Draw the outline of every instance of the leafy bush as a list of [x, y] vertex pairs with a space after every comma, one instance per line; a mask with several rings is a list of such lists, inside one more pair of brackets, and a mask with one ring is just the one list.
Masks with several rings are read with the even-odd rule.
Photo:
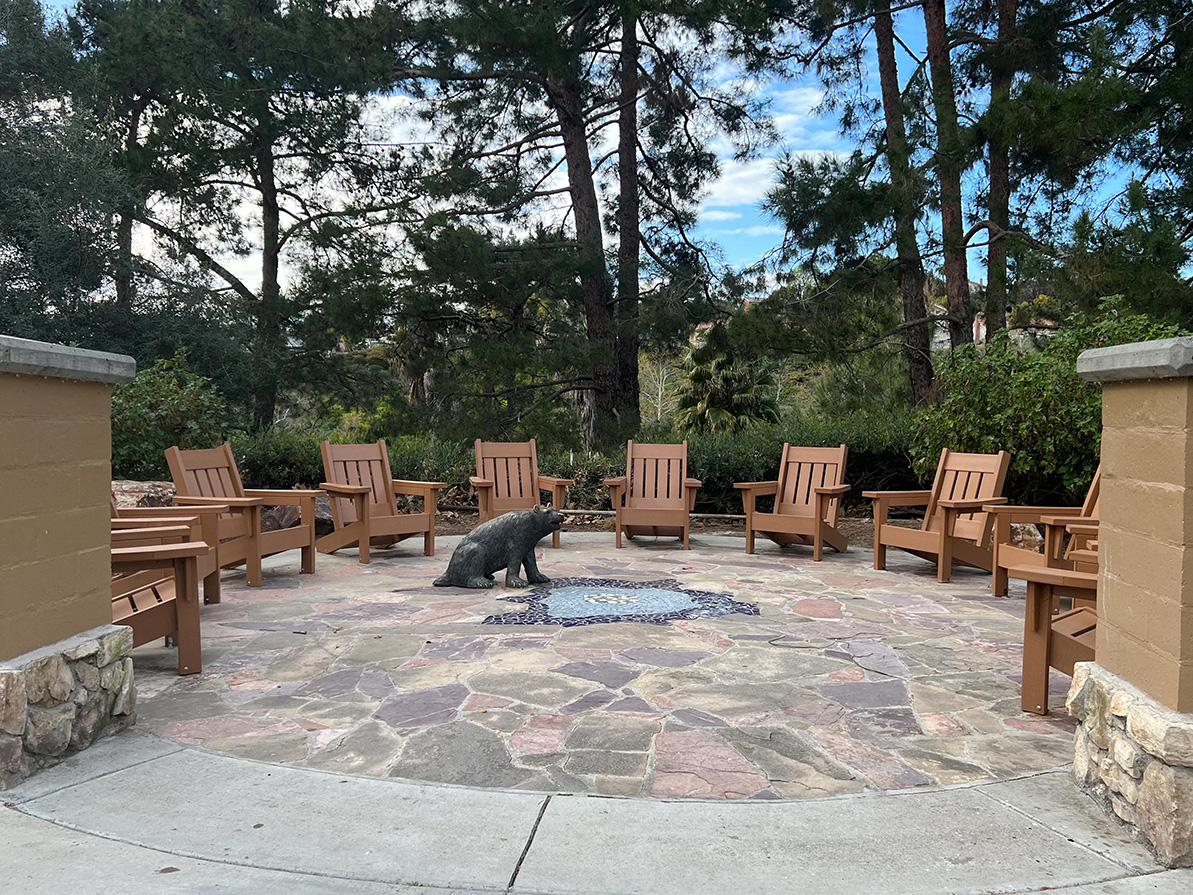
[[112, 468], [114, 477], [134, 479], [169, 479], [169, 473], [164, 454], [166, 449], [176, 445], [185, 449], [214, 447], [223, 441], [226, 416], [226, 405], [223, 397], [206, 378], [188, 369], [186, 352], [180, 349], [173, 358], [161, 360], [137, 374], [133, 382], [114, 387], [112, 397]]
[[936, 363], [943, 399], [923, 412], [911, 448], [916, 471], [925, 478], [932, 476], [942, 449], [990, 453], [1006, 449], [1012, 457], [1005, 492], [1014, 501], [1032, 503], [1081, 503], [1099, 459], [1101, 428], [1101, 390], [1097, 384], [1087, 383], [1076, 375], [1076, 358], [1082, 350], [1177, 335], [1177, 330], [1145, 316], [1124, 314], [1118, 301], [1108, 299], [1096, 319], [1076, 314], [1040, 352], [1021, 352], [1006, 332], [1000, 332], [980, 351], [967, 347]]
[[315, 487], [325, 479], [319, 443], [335, 434], [331, 427], [304, 421], [278, 423], [260, 432], [235, 435], [231, 442], [242, 480], [248, 488], [275, 488], [288, 489], [296, 486]]
[[[755, 425], [738, 434], [697, 435], [689, 438], [690, 473], [704, 482], [696, 507], [703, 512], [741, 513], [742, 504], [734, 482], [775, 479], [784, 440], [798, 445], [835, 446], [843, 442], [851, 446], [847, 480], [855, 486], [848, 502], [861, 504], [861, 490], [911, 487], [916, 481], [908, 457], [911, 428], [907, 418], [854, 414], [834, 418], [795, 414], [774, 425]], [[367, 440], [357, 428], [307, 422], [281, 423], [264, 432], [234, 437], [232, 443], [244, 480], [253, 487], [315, 486], [324, 479], [318, 445], [324, 437], [336, 443]], [[444, 497], [448, 503], [476, 502], [467, 480], [475, 471], [472, 444], [413, 436], [398, 436], [386, 440], [395, 478], [443, 481], [451, 486]], [[610, 509], [609, 496], [602, 480], [625, 473], [625, 450], [600, 454], [540, 447], [539, 464], [545, 474], [574, 479], [569, 495], [570, 508]], [[641, 437], [643, 441], [680, 441], [679, 437], [656, 427]]]
[[794, 445], [834, 447], [842, 443], [850, 447], [845, 480], [854, 487], [845, 502], [854, 505], [864, 504], [861, 491], [913, 487], [916, 481], [908, 454], [912, 430], [911, 419], [901, 415], [845, 414], [834, 417], [793, 412], [776, 425], [751, 427], [739, 435], [694, 436], [689, 438], [689, 455], [692, 474], [703, 482], [697, 505], [702, 512], [741, 513], [742, 507], [740, 495], [733, 486], [735, 482], [775, 480], [783, 443], [788, 442]]

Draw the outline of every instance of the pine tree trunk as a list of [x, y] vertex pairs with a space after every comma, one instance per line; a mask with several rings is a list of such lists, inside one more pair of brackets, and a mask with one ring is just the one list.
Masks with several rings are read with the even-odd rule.
[[579, 85], [573, 82], [567, 83], [548, 78], [548, 93], [560, 124], [581, 264], [581, 281], [593, 378], [590, 403], [592, 414], [591, 439], [595, 444], [585, 444], [588, 448], [616, 444], [620, 439], [617, 422], [617, 373], [616, 336], [612, 311], [614, 296], [604, 253], [602, 227], [584, 119]]
[[932, 83], [932, 95], [937, 127], [937, 141], [935, 164], [940, 190], [943, 253], [951, 344], [954, 348], [973, 341], [969, 308], [969, 287], [964, 229], [961, 181], [962, 170], [961, 149], [946, 25], [945, 0], [925, 0], [923, 7], [926, 29], [927, 51]]
[[895, 51], [893, 22], [888, 2], [881, 0], [874, 21], [882, 98], [886, 129], [887, 158], [895, 205], [895, 233], [904, 319], [903, 347], [914, 401], [918, 405], [929, 403], [932, 394], [933, 370], [930, 352], [930, 334], [925, 295], [926, 279], [916, 234], [916, 193], [907, 142]]
[[[987, 341], [997, 331], [1006, 327], [1007, 285], [1007, 232], [1010, 227], [1009, 203], [1011, 190], [1009, 148], [1004, 125], [995, 121], [995, 131], [989, 140], [989, 217], [992, 225], [988, 250], [987, 272], [988, 280], [985, 308]], [[1012, 44], [1017, 36], [1018, 0], [999, 0], [998, 29], [998, 44], [991, 72], [991, 105], [1005, 108], [1009, 100], [1014, 73]]]
[[635, 432], [640, 422], [639, 357], [639, 336], [638, 327], [640, 288], [640, 211], [637, 160], [637, 139], [638, 121], [637, 108], [639, 51], [636, 16], [626, 14], [622, 24], [619, 82], [621, 107], [619, 125], [618, 167], [620, 184], [619, 213], [617, 368], [618, 389], [617, 410], [623, 431]]
[[260, 189], [263, 232], [262, 255], [262, 280], [257, 313], [257, 341], [253, 347], [254, 377], [253, 389], [254, 399], [253, 430], [259, 431], [269, 427], [275, 419], [284, 344], [279, 274], [280, 252], [280, 208], [278, 198], [272, 145], [267, 137], [262, 136], [256, 159], [258, 183]]

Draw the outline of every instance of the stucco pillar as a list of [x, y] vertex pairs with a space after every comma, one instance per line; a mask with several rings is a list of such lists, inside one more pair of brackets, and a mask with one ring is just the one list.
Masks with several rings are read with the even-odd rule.
[[1069, 710], [1080, 722], [1075, 735], [1074, 775], [1079, 786], [1126, 823], [1135, 827], [1165, 865], [1193, 866], [1193, 337], [1121, 345], [1082, 353], [1077, 364], [1080, 377], [1103, 384], [1102, 486], [1099, 513], [1099, 588], [1095, 662], [1077, 664], [1068, 700]]

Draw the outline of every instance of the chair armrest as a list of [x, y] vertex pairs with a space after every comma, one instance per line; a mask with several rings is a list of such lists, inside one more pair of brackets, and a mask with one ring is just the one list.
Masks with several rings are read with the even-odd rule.
[[300, 506], [307, 501], [312, 501], [319, 497], [324, 496], [324, 492], [316, 489], [306, 490], [297, 489], [289, 490], [257, 489], [244, 489], [248, 497], [260, 499], [264, 505], [279, 506], [287, 505], [292, 506]]
[[1075, 514], [1050, 514], [1041, 516], [1040, 523], [1047, 525], [1051, 525], [1063, 527], [1067, 527], [1071, 525], [1091, 525], [1096, 527], [1098, 523], [1097, 518], [1087, 517], [1082, 517]]
[[539, 474], [539, 479], [541, 490], [549, 490], [560, 486], [569, 487], [573, 485], [575, 481], [574, 479], [568, 479]]
[[735, 489], [751, 492], [757, 496], [764, 496], [777, 494], [778, 482], [777, 481], [755, 482], [743, 482], [734, 484]]
[[987, 498], [985, 499], [964, 499], [960, 500], [942, 499], [938, 501], [938, 506], [946, 509], [950, 509], [965, 512], [981, 512], [985, 506], [994, 505], [1005, 502], [1006, 498]]
[[823, 494], [836, 496], [840, 496], [846, 494], [852, 489], [852, 485], [842, 484], [843, 485], [817, 487], [813, 489], [815, 494]]
[[611, 488], [623, 488], [626, 486], [627, 480], [625, 476], [620, 476], [622, 477], [608, 478], [603, 480], [604, 485]]
[[889, 507], [898, 506], [914, 506], [927, 505], [931, 498], [931, 490], [924, 490], [920, 491], [864, 491], [862, 496]]
[[199, 522], [199, 516], [186, 516], [175, 515], [171, 516], [160, 516], [139, 518], [115, 517], [111, 519], [112, 530], [138, 530], [143, 531], [162, 526], [184, 526], [189, 527]]
[[1081, 536], [1097, 538], [1099, 532], [1099, 527], [1096, 522], [1092, 523], [1084, 520], [1080, 522], [1072, 522], [1065, 525], [1065, 528], [1072, 534]]
[[201, 556], [210, 549], [205, 542], [189, 542], [182, 544], [138, 546], [114, 548], [111, 552], [111, 561], [113, 566], [136, 566], [149, 563], [167, 563], [175, 560]]
[[320, 488], [325, 491], [335, 495], [349, 497], [360, 494], [369, 494], [372, 490], [371, 486], [363, 485], [346, 485], [335, 483], [324, 482], [320, 484]]
[[184, 515], [189, 519], [209, 515], [221, 515], [229, 512], [231, 507], [226, 503], [219, 504], [186, 506], [185, 514], [180, 514], [178, 506], [121, 508], [114, 519], [121, 521], [140, 519], [146, 520], [172, 518], [179, 518]]
[[113, 529], [111, 533], [111, 540], [113, 544], [126, 541], [142, 541], [148, 539], [182, 538], [190, 540], [192, 533], [192, 528], [188, 525], [171, 526], [137, 527], [123, 529]]
[[494, 488], [494, 481], [484, 479], [474, 476], [470, 476], [469, 481], [472, 486], [477, 489], [484, 488]]
[[178, 506], [206, 506], [210, 507], [225, 506], [230, 509], [244, 508], [256, 506], [260, 506], [264, 503], [260, 498], [252, 497], [239, 498], [231, 497], [211, 498], [201, 497], [175, 496], [174, 503]]
[[685, 488], [698, 488], [702, 487], [702, 481], [697, 479], [687, 478], [684, 481]]
[[1011, 515], [1017, 517], [1021, 516], [1034, 518], [1014, 518], [1014, 522], [1042, 522], [1042, 517], [1048, 515], [1077, 515], [1081, 512], [1080, 508], [1067, 507], [1024, 506], [1020, 505], [998, 504], [987, 501], [984, 511], [1000, 515]]
[[448, 483], [436, 482], [428, 482], [408, 480], [395, 480], [393, 483], [393, 489], [395, 494], [399, 494], [415, 496], [426, 496], [429, 492], [436, 491], [449, 487]]

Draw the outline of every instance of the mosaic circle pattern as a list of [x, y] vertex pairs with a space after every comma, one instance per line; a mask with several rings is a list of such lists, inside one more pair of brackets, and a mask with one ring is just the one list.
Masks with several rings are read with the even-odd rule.
[[564, 627], [615, 622], [644, 622], [662, 625], [674, 620], [721, 617], [732, 613], [759, 616], [758, 605], [734, 600], [730, 595], [683, 589], [675, 579], [669, 579], [641, 582], [594, 578], [562, 578], [518, 595], [500, 598], [504, 601], [529, 604], [527, 610], [488, 616], [483, 624], [504, 625], [559, 625]]

